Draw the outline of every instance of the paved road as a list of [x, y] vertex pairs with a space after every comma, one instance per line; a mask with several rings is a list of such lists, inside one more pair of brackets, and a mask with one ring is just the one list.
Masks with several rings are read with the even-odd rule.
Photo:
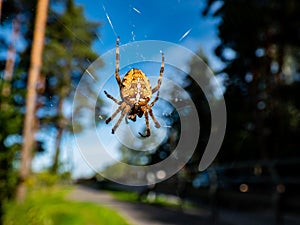
[[[120, 215], [126, 219], [131, 225], [278, 225], [275, 221], [273, 212], [265, 210], [265, 211], [240, 212], [235, 210], [227, 210], [223, 209], [218, 211], [218, 220], [215, 224], [209, 217], [209, 211], [197, 209], [197, 211], [183, 211], [179, 209], [173, 209], [157, 206], [144, 204], [125, 202], [116, 199], [108, 192], [91, 189], [81, 186], [76, 186], [75, 188], [69, 197], [74, 200], [79, 201], [85, 201], [97, 203], [109, 207], [118, 211]], [[286, 225], [300, 225], [300, 215], [284, 215], [284, 222], [279, 224]]]
[[[78, 201], [85, 201], [97, 203], [109, 207], [118, 211], [120, 215], [126, 219], [130, 224], [135, 225], [212, 225], [212, 222], [210, 221], [208, 212], [206, 211], [197, 210], [197, 212], [185, 212], [179, 209], [173, 209], [157, 206], [144, 204], [125, 202], [117, 200], [107, 192], [85, 188], [86, 187], [77, 186], [74, 190], [68, 197], [72, 199]], [[218, 225], [230, 225], [227, 223], [218, 223]]]

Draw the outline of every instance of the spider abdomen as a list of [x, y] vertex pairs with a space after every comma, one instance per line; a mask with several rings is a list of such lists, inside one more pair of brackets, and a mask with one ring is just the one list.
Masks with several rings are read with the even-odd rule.
[[122, 81], [122, 86], [120, 91], [121, 93], [121, 98], [126, 102], [131, 105], [141, 105], [139, 106], [145, 105], [149, 102], [152, 96], [152, 92], [151, 85], [148, 78], [147, 77], [141, 70], [137, 69], [131, 69], [131, 70], [127, 72]]

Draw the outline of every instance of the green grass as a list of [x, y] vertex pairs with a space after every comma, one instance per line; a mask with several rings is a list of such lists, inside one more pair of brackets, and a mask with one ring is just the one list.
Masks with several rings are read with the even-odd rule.
[[172, 198], [169, 196], [161, 194], [157, 195], [154, 196], [150, 194], [146, 196], [143, 196], [140, 200], [138, 194], [134, 192], [120, 191], [112, 191], [113, 196], [118, 199], [124, 201], [140, 203], [150, 204], [168, 207], [180, 208], [185, 207], [190, 207], [190, 204], [186, 203], [183, 204], [178, 198]]
[[5, 209], [6, 209], [6, 213], [4, 217], [4, 225], [127, 225], [129, 224], [114, 211], [105, 207], [94, 204], [93, 203], [77, 202], [65, 199], [66, 194], [71, 190], [64, 188], [51, 188], [44, 188], [30, 192], [28, 197], [23, 204], [18, 204], [14, 202], [7, 203]]
[[110, 191], [115, 198], [119, 200], [131, 202], [137, 202], [139, 201], [138, 197], [139, 197], [137, 193], [136, 192], [132, 192], [122, 191], [112, 190], [114, 191]]

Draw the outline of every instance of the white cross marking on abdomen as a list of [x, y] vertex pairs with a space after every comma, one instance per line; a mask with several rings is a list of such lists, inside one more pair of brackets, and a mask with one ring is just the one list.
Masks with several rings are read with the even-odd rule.
[[136, 104], [138, 104], [139, 103], [141, 90], [140, 78], [138, 78], [137, 83], [137, 89], [136, 100]]

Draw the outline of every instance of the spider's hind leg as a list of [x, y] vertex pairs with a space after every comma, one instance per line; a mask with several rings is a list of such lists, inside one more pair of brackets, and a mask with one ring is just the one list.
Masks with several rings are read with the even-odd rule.
[[128, 124], [129, 123], [128, 118], [128, 116], [125, 116], [125, 123]]
[[112, 134], [114, 134], [116, 129], [117, 129], [123, 118], [128, 112], [130, 110], [130, 106], [129, 105], [125, 105], [120, 117], [119, 118], [117, 122], [112, 129]]
[[157, 128], [160, 128], [161, 127], [159, 123], [155, 117], [153, 113], [151, 107], [149, 110], [149, 113], [152, 119], [155, 124], [156, 129]]
[[117, 114], [125, 108], [126, 104], [124, 103], [125, 104], [121, 104], [113, 114], [107, 119], [106, 119], [105, 123], [106, 121], [106, 125], [107, 124], [116, 117]]
[[139, 132], [139, 135], [142, 137], [149, 137], [151, 133], [150, 134], [150, 130], [149, 119], [148, 112], [149, 111], [145, 110], [144, 115], [145, 115], [146, 125], [146, 135], [143, 135], [143, 134]]
[[152, 108], [157, 100], [159, 99], [159, 91], [158, 91], [156, 96], [155, 98], [147, 107], [150, 115], [155, 124], [156, 129], [157, 128], [160, 128], [161, 127], [159, 123], [155, 117], [153, 113]]

